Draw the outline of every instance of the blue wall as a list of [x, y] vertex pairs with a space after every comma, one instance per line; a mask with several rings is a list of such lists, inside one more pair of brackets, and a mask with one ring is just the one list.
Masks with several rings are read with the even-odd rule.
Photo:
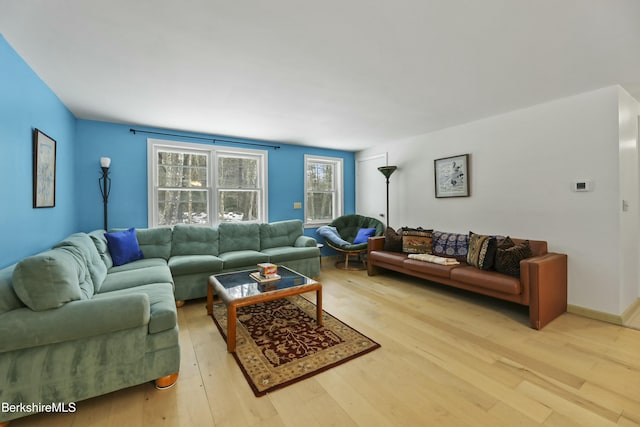
[[[128, 130], [133, 126], [94, 121], [78, 120], [76, 137], [77, 143], [76, 169], [78, 176], [76, 187], [78, 198], [78, 227], [80, 231], [89, 231], [103, 227], [102, 201], [97, 181], [100, 175], [99, 157], [110, 157], [112, 161], [110, 172], [112, 183], [109, 205], [109, 228], [128, 227], [148, 227], [147, 170], [147, 139], [152, 138], [196, 143], [211, 144], [205, 141], [139, 133], [133, 134]], [[268, 149], [268, 218], [270, 222], [288, 219], [304, 219], [304, 209], [293, 209], [293, 202], [304, 202], [304, 155], [309, 154], [344, 158], [345, 213], [353, 213], [355, 208], [355, 157], [353, 152], [339, 151], [259, 141], [225, 138], [238, 141], [280, 145], [280, 150]], [[155, 132], [175, 133], [199, 137], [213, 136], [137, 126], [135, 128]], [[306, 230], [307, 234], [314, 235], [314, 230]], [[233, 144], [216, 143], [216, 146], [229, 145]]]
[[[21, 58], [0, 33], [0, 268], [9, 265], [26, 256], [39, 252], [76, 230], [76, 201], [74, 192], [75, 132], [76, 119], [47, 86]], [[32, 132], [35, 127], [57, 141], [56, 198], [54, 208], [33, 209], [32, 204]]]
[[[13, 264], [24, 257], [44, 250], [71, 233], [103, 228], [102, 202], [97, 182], [100, 176], [99, 157], [112, 157], [111, 175], [112, 185], [109, 207], [109, 227], [147, 227], [147, 134], [131, 134], [127, 125], [76, 119], [45, 83], [33, 71], [0, 34], [0, 268]], [[304, 209], [293, 209], [293, 202], [304, 202], [304, 154], [344, 158], [344, 208], [346, 214], [355, 212], [355, 156], [353, 152], [323, 149], [275, 143], [282, 147], [278, 150], [268, 149], [269, 169], [269, 221], [292, 219], [304, 220]], [[51, 208], [32, 209], [32, 134], [34, 127], [39, 129], [57, 141], [56, 206]], [[158, 137], [154, 138], [190, 142], [196, 142], [188, 138]], [[304, 233], [315, 237], [315, 229], [306, 229]], [[150, 131], [173, 132], [155, 128], [141, 128]], [[211, 135], [183, 133], [190, 136], [211, 137]], [[241, 142], [266, 142], [234, 139]]]

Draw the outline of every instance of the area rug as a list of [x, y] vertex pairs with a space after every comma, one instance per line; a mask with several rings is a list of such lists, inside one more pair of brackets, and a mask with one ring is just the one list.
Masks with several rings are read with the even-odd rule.
[[[380, 345], [342, 322], [326, 312], [323, 312], [323, 326], [318, 326], [315, 319], [317, 306], [300, 296], [295, 296], [237, 309], [237, 336], [236, 351], [233, 355], [256, 396], [262, 396], [270, 392], [307, 378], [377, 349]], [[213, 305], [213, 321], [226, 341], [227, 310], [223, 303]]]

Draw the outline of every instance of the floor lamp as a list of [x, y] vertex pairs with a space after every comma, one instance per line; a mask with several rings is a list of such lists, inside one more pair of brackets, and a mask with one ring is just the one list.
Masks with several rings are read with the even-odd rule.
[[385, 176], [386, 180], [386, 217], [387, 227], [389, 227], [389, 178], [397, 168], [397, 166], [382, 166], [377, 169]]
[[107, 157], [100, 157], [100, 163], [102, 171], [102, 175], [99, 179], [100, 192], [102, 196], [104, 209], [104, 230], [108, 232], [108, 214], [107, 209], [110, 190], [111, 184], [111, 180], [108, 176], [111, 159]]

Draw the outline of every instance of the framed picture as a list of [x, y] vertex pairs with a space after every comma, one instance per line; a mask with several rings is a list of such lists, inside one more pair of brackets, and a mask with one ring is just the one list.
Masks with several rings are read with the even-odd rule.
[[470, 195], [469, 188], [469, 153], [463, 155], [453, 156], [434, 160], [435, 186], [435, 194], [436, 198], [458, 197], [467, 197]]
[[33, 208], [40, 208], [55, 207], [55, 202], [56, 157], [56, 141], [37, 129], [34, 129], [33, 136]]

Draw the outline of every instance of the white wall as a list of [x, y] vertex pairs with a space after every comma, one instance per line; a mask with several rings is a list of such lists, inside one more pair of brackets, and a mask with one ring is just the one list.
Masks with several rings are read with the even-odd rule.
[[[637, 221], [620, 227], [621, 209], [619, 161], [628, 155], [619, 152], [619, 86], [612, 86], [428, 134], [421, 135], [371, 148], [358, 153], [356, 159], [388, 152], [389, 164], [399, 166], [391, 181], [391, 226], [420, 226], [448, 231], [498, 234], [548, 241], [550, 251], [567, 253], [569, 266], [569, 304], [609, 313], [619, 314], [624, 310], [628, 292], [622, 293], [620, 283], [624, 280], [639, 286], [627, 259], [620, 261], [622, 231], [637, 231]], [[467, 198], [436, 199], [434, 195], [433, 159], [470, 153], [471, 196]], [[634, 195], [625, 196], [634, 203], [633, 212], [637, 211], [637, 153], [626, 168], [631, 178], [636, 174]], [[571, 192], [571, 182], [589, 178], [594, 184], [592, 192]], [[378, 183], [356, 182], [356, 193], [366, 195], [381, 190]], [[632, 255], [634, 265], [639, 261], [637, 247]]]
[[638, 278], [640, 271], [638, 266], [640, 258], [639, 241], [640, 236], [639, 231], [640, 214], [639, 195], [640, 179], [638, 171], [639, 166], [638, 151], [638, 117], [640, 113], [640, 104], [625, 91], [619, 87], [619, 139], [620, 189], [621, 199], [625, 201], [628, 207], [626, 210], [620, 209], [620, 232], [621, 240], [620, 263], [620, 306], [623, 311], [637, 299], [640, 294], [639, 282]]

